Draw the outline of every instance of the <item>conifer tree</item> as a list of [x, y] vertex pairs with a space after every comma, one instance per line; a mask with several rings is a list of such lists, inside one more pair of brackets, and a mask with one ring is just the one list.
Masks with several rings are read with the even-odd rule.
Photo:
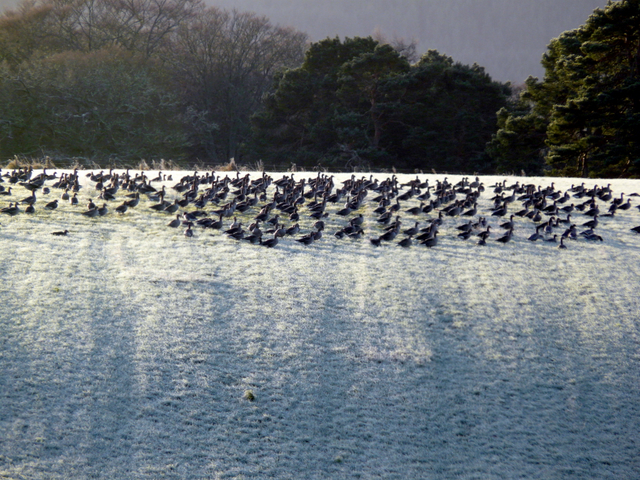
[[608, 3], [604, 9], [597, 9], [580, 28], [565, 32], [550, 43], [542, 61], [546, 73], [542, 83], [530, 78], [519, 105], [507, 116], [502, 112], [501, 128], [487, 149], [494, 157], [499, 167], [508, 167], [513, 157], [519, 155], [522, 160], [533, 161], [541, 155], [545, 157], [548, 173], [555, 175], [606, 177], [640, 176], [640, 145], [637, 138], [640, 126], [640, 0], [622, 0]]

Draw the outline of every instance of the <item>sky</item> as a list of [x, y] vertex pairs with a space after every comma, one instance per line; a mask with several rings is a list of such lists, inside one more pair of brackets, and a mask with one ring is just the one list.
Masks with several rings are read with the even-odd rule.
[[476, 63], [484, 67], [494, 79], [521, 84], [529, 75], [542, 77], [543, 73], [540, 60], [550, 40], [565, 31], [576, 28], [583, 24], [595, 8], [606, 6], [606, 0], [451, 0], [444, 2], [437, 0], [216, 0], [213, 4], [226, 8], [254, 11], [270, 18], [273, 22], [293, 26], [309, 34], [312, 41], [337, 35], [341, 37], [366, 36], [378, 31], [391, 40], [395, 37], [417, 41], [420, 54], [432, 48], [450, 56], [455, 60], [467, 64]]
[[[395, 37], [417, 42], [420, 54], [432, 48], [450, 56], [456, 61], [468, 64], [476, 63], [484, 67], [494, 79], [521, 84], [529, 75], [542, 77], [543, 73], [540, 60], [550, 40], [567, 30], [579, 27], [596, 7], [605, 7], [607, 0], [449, 0], [445, 2], [431, 0], [207, 0], [208, 4], [228, 9], [235, 8], [242, 11], [251, 11], [267, 16], [276, 24], [292, 26], [309, 34], [311, 41], [337, 36], [344, 37], [365, 36], [380, 32], [391, 40]], [[15, 5], [15, 0], [0, 0], [0, 7]]]

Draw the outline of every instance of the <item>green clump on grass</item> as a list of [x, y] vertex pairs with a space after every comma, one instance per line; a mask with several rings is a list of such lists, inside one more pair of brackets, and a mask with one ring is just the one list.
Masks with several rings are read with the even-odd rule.
[[243, 398], [246, 400], [251, 401], [251, 402], [255, 400], [255, 396], [253, 392], [250, 390], [246, 390], [244, 393]]

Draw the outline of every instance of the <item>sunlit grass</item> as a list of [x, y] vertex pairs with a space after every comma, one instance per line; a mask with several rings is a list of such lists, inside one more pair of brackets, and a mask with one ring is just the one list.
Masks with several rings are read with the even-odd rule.
[[[636, 207], [603, 221], [599, 228], [605, 242], [571, 241], [565, 252], [550, 244], [525, 240], [534, 228], [520, 219], [513, 240], [504, 246], [490, 239], [484, 248], [455, 237], [459, 219], [446, 218], [438, 247], [401, 249], [394, 242], [375, 248], [367, 239], [382, 232], [373, 219], [371, 202], [364, 205], [366, 237], [360, 240], [337, 239], [331, 234], [346, 221], [331, 214], [323, 240], [306, 247], [286, 237], [274, 250], [233, 240], [217, 231], [196, 229], [193, 239], [165, 226], [172, 216], [150, 211], [147, 198], [121, 216], [115, 213], [116, 200], [105, 218], [86, 218], [80, 214], [89, 198], [98, 196], [85, 176], [80, 206], [0, 218], [0, 341], [0, 429], [0, 473], [6, 477], [51, 478], [300, 478], [471, 478], [562, 477], [570, 471], [580, 478], [631, 478], [639, 466], [635, 446], [638, 418], [638, 336], [640, 237], [628, 229], [640, 223]], [[614, 192], [640, 190], [638, 181], [612, 181]], [[526, 179], [566, 189], [575, 179]], [[303, 215], [300, 227], [307, 233], [314, 221]], [[490, 191], [483, 193], [481, 211], [488, 212]], [[51, 231], [69, 229], [67, 237], [53, 237]], [[248, 225], [255, 212], [239, 216]], [[17, 187], [14, 199], [28, 196]], [[486, 186], [503, 178], [485, 178]], [[401, 183], [416, 176], [400, 176]]]

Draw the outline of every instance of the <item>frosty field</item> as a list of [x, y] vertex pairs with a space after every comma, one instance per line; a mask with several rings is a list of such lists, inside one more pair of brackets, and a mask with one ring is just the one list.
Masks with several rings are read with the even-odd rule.
[[[516, 479], [628, 479], [640, 477], [640, 236], [629, 229], [640, 224], [639, 197], [631, 197], [633, 208], [602, 219], [597, 229], [604, 242], [568, 241], [566, 251], [551, 243], [526, 241], [534, 229], [530, 221], [518, 218], [513, 240], [505, 245], [496, 242], [501, 219], [488, 215], [493, 183], [505, 177], [483, 177], [486, 189], [477, 208], [497, 232], [482, 246], [455, 237], [460, 218], [445, 217], [438, 246], [430, 249], [417, 244], [405, 250], [391, 242], [376, 248], [367, 239], [383, 231], [373, 219], [374, 204], [365, 201], [364, 239], [335, 239], [332, 234], [346, 220], [330, 213], [324, 237], [308, 247], [286, 237], [273, 249], [229, 238], [218, 231], [195, 228], [193, 239], [165, 226], [174, 216], [151, 211], [148, 199], [120, 216], [113, 211], [118, 201], [110, 203], [108, 216], [88, 219], [67, 202], [51, 213], [40, 208], [46, 196], [40, 195], [34, 215], [0, 216], [0, 479], [21, 479], [302, 479]], [[509, 177], [507, 183], [528, 182], [564, 189], [583, 180]], [[590, 183], [610, 184], [614, 194], [640, 192], [640, 181], [605, 180]], [[81, 205], [96, 194], [85, 174]], [[301, 211], [301, 227], [307, 232], [313, 222]], [[0, 199], [0, 207], [27, 196], [21, 191], [11, 199]], [[413, 216], [402, 213], [403, 228], [413, 226]], [[445, 176], [419, 175], [433, 184]], [[403, 210], [420, 203], [414, 199], [403, 204]], [[50, 234], [68, 228], [67, 237]], [[577, 225], [589, 219], [576, 213]], [[402, 183], [416, 175], [398, 175]], [[423, 223], [434, 214], [415, 217]], [[241, 218], [248, 224], [255, 213]], [[52, 189], [50, 201], [61, 193]]]

